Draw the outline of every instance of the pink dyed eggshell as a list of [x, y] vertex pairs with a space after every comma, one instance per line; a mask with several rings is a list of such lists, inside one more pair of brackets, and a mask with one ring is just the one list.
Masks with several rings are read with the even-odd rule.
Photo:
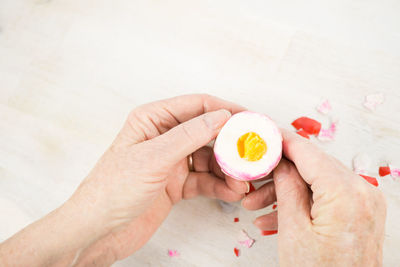
[[[257, 120], [261, 120], [268, 124], [271, 132], [269, 134], [274, 136], [274, 138], [266, 139], [260, 133], [256, 131], [264, 139], [267, 144], [267, 151], [263, 158], [269, 153], [269, 149], [272, 145], [271, 142], [273, 142], [274, 149], [273, 153], [274, 153], [272, 160], [270, 160], [263, 165], [261, 170], [256, 173], [251, 173], [247, 171], [241, 169], [236, 166], [231, 166], [224, 158], [223, 153], [220, 153], [220, 144], [222, 141], [218, 138], [221, 138], [219, 134], [214, 145], [214, 152], [216, 160], [220, 167], [223, 173], [234, 178], [238, 180], [245, 181], [249, 181], [256, 180], [262, 178], [266, 176], [277, 166], [281, 159], [282, 155], [282, 135], [274, 121], [267, 116], [263, 114], [258, 113], [249, 111], [245, 111], [236, 114], [231, 117], [224, 127], [228, 124], [230, 120], [236, 120], [240, 116], [244, 119], [248, 116], [257, 116]], [[242, 134], [244, 134], [248, 131], [244, 130], [243, 132], [238, 133], [236, 141]], [[234, 143], [235, 147], [237, 156], [240, 158], [237, 151], [236, 142]], [[240, 160], [246, 161], [244, 158]], [[247, 162], [246, 164], [252, 164], [248, 162]], [[223, 130], [221, 128], [221, 133]]]

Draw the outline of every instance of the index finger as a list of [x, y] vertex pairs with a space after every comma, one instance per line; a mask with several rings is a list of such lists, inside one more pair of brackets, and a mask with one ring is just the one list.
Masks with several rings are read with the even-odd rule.
[[153, 106], [157, 106], [162, 109], [163, 109], [176, 119], [178, 123], [181, 123], [198, 116], [211, 111], [217, 111], [215, 110], [225, 109], [231, 112], [231, 114], [246, 110], [245, 108], [241, 106], [231, 102], [221, 99], [217, 97], [206, 94], [193, 94], [189, 95], [183, 95], [159, 101], [149, 104]]

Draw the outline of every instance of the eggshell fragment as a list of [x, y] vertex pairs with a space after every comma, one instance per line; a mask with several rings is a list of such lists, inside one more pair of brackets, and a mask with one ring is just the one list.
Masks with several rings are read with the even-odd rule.
[[383, 94], [381, 93], [375, 93], [377, 94], [372, 94], [365, 96], [365, 100], [363, 104], [364, 106], [365, 107], [370, 110], [373, 111], [375, 110], [377, 106], [383, 103], [385, 99]]
[[180, 255], [178, 251], [176, 250], [168, 249], [168, 256], [171, 257], [179, 257]]
[[365, 153], [359, 153], [361, 154], [357, 154], [353, 159], [353, 168], [354, 172], [358, 174], [362, 174], [366, 175], [370, 166], [371, 162], [370, 157]]
[[384, 176], [391, 174], [391, 171], [389, 166], [383, 166], [379, 167], [379, 175], [383, 177]]
[[310, 139], [309, 134], [305, 131], [301, 129], [302, 130], [297, 131], [296, 133], [303, 137], [307, 139]]
[[393, 178], [400, 178], [400, 168], [397, 168], [391, 165], [389, 165], [389, 166], [391, 173], [390, 173]]
[[234, 250], [234, 254], [237, 256], [235, 257], [239, 257], [240, 251], [239, 249], [235, 247]]
[[325, 129], [321, 129], [317, 137], [319, 140], [324, 141], [330, 141], [334, 140], [335, 135], [336, 131], [337, 122], [332, 122], [329, 128]]
[[367, 182], [377, 187], [378, 186], [378, 182], [376, 178], [374, 177], [369, 176], [361, 174], [359, 175], [364, 178]]
[[382, 177], [390, 174], [393, 178], [399, 178], [400, 176], [400, 168], [397, 168], [391, 165], [387, 165], [389, 166], [383, 166], [379, 167], [379, 175]]
[[242, 229], [239, 233], [238, 238], [238, 243], [245, 247], [249, 248], [254, 244], [255, 240], [249, 237], [246, 231]]
[[278, 230], [262, 230], [261, 233], [261, 235], [265, 236], [277, 234], [278, 232]]
[[317, 107], [318, 112], [323, 113], [321, 114], [326, 114], [330, 112], [332, 109], [330, 102], [328, 100], [324, 100], [324, 101], [320, 103]]
[[307, 133], [310, 135], [318, 135], [321, 129], [321, 123], [313, 119], [306, 117], [301, 117], [292, 122], [292, 126], [296, 128], [298, 130], [302, 129]]

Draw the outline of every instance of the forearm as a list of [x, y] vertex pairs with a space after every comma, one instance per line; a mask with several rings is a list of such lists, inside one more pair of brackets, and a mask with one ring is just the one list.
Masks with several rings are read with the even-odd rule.
[[53, 211], [43, 218], [28, 226], [12, 237], [1, 244], [0, 245], [0, 254], [1, 264], [7, 266], [48, 266], [54, 264], [67, 255], [73, 260], [76, 254], [99, 238], [103, 233], [100, 232], [98, 227], [94, 227], [92, 218], [85, 211], [85, 207], [78, 207], [76, 203], [68, 201], [61, 207]]

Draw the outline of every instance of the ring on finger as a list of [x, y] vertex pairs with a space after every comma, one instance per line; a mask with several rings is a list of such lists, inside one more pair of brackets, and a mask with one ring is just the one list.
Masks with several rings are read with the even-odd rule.
[[193, 158], [193, 154], [191, 154], [187, 157], [188, 167], [189, 171], [195, 171]]

